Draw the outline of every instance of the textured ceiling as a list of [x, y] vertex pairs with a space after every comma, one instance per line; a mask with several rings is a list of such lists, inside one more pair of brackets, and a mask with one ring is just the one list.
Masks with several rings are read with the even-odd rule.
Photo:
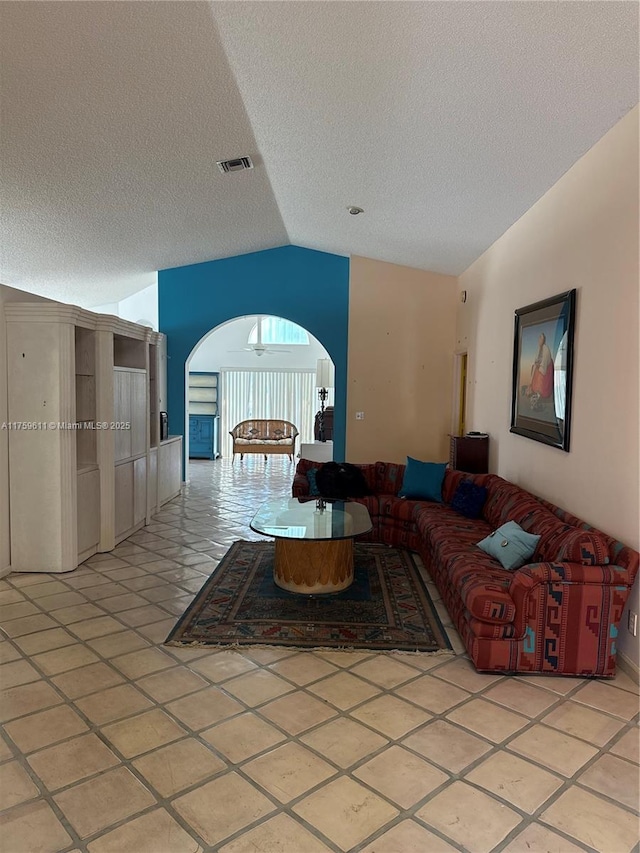
[[[158, 2], [2, 2], [0, 8], [2, 31], [2, 225], [1, 282], [86, 306], [115, 301], [150, 284], [155, 270], [291, 243], [343, 254], [356, 254], [451, 274], [459, 274], [537, 200], [587, 150], [638, 101], [638, 17], [636, 3], [618, 2], [444, 2]], [[223, 177], [215, 167], [216, 160], [247, 154], [255, 160], [254, 171]], [[366, 212], [354, 218], [345, 209], [352, 203]]]

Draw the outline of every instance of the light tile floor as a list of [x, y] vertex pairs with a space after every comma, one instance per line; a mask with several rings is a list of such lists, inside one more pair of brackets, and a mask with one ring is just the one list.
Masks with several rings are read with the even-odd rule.
[[203, 850], [227, 853], [443, 853], [447, 851], [545, 853], [625, 853], [638, 848], [638, 686], [623, 672], [613, 681], [476, 674], [451, 628], [456, 656], [293, 651], [264, 647], [238, 651], [164, 647], [161, 642], [234, 539], [252, 538], [247, 522], [263, 499], [289, 491], [293, 468], [286, 459], [252, 457], [243, 462], [191, 463], [191, 484], [147, 526], [109, 554], [98, 555], [69, 575], [14, 574], [0, 582], [0, 613], [6, 638], [1, 642], [0, 785], [4, 810], [0, 819], [0, 849], [5, 853], [190, 853]]

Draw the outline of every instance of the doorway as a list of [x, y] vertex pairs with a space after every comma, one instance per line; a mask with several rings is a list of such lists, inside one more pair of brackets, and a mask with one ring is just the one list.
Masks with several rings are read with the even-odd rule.
[[454, 403], [453, 424], [452, 428], [453, 434], [460, 436], [464, 435], [466, 431], [467, 407], [468, 352], [456, 353], [455, 367], [454, 392]]
[[185, 436], [189, 436], [187, 458], [191, 460], [195, 458], [192, 446], [196, 431], [194, 406], [204, 393], [210, 394], [212, 390], [188, 387], [215, 380], [215, 413], [206, 413], [206, 417], [214, 417], [215, 446], [213, 455], [197, 449], [197, 457], [204, 459], [231, 458], [232, 442], [228, 434], [241, 421], [251, 419], [285, 419], [295, 424], [300, 434], [300, 442], [313, 442], [313, 425], [318, 402], [316, 383], [316, 367], [318, 360], [328, 358], [328, 353], [319, 341], [303, 328], [283, 318], [264, 315], [249, 315], [231, 320], [214, 328], [201, 339], [185, 361], [185, 385], [187, 392], [185, 403]]

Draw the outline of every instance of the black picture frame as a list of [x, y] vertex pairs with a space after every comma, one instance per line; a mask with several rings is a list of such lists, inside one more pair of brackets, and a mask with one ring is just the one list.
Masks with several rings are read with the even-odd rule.
[[511, 432], [569, 452], [570, 438], [576, 290], [574, 289], [516, 310], [515, 317], [512, 386]]

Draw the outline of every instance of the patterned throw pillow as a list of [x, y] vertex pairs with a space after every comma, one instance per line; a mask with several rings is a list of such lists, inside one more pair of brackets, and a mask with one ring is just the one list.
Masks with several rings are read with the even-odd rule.
[[525, 532], [515, 521], [509, 521], [478, 543], [478, 547], [499, 561], [506, 570], [514, 570], [520, 568], [534, 555], [540, 536]]
[[306, 475], [308, 481], [309, 487], [309, 495], [316, 497], [320, 496], [320, 492], [316, 480], [316, 476], [319, 469], [314, 467], [307, 470]]
[[579, 563], [583, 565], [605, 565], [609, 563], [609, 550], [606, 542], [598, 534], [576, 528], [563, 538], [555, 561]]
[[450, 507], [460, 514], [471, 519], [476, 519], [481, 517], [482, 510], [486, 501], [488, 492], [486, 488], [481, 486], [476, 485], [473, 481], [467, 479], [460, 482], [453, 496]]

